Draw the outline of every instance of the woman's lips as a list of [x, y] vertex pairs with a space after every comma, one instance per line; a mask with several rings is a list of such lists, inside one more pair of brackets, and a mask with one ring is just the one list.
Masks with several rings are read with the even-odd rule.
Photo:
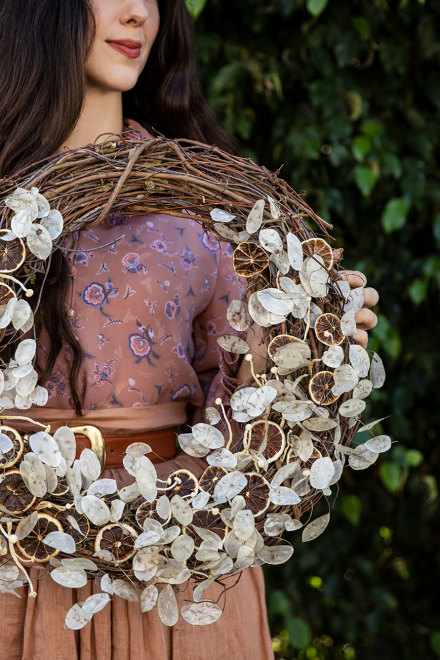
[[139, 58], [141, 51], [141, 47], [128, 47], [116, 42], [108, 41], [107, 43], [114, 49], [130, 58]]

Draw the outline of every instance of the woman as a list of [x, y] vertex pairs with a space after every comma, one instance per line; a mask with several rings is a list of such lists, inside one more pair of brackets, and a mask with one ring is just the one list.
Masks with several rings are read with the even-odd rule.
[[[219, 372], [216, 338], [223, 330], [227, 301], [239, 295], [227, 245], [221, 247], [193, 221], [159, 214], [105, 219], [100, 225], [71, 235], [64, 245], [69, 250], [55, 252], [40, 309], [37, 358], [41, 373], [40, 382], [50, 390], [48, 406], [29, 411], [31, 417], [51, 422], [52, 430], [61, 424], [95, 423], [105, 435], [121, 437], [130, 432], [148, 436], [186, 421], [188, 403], [199, 410], [204, 402], [203, 387], [217, 397], [246, 375], [244, 364], [236, 374], [236, 364], [224, 364]], [[147, 139], [156, 130], [168, 136], [198, 139], [233, 151], [235, 143], [218, 124], [199, 91], [195, 67], [192, 25], [183, 0], [95, 0], [90, 8], [85, 0], [3, 0], [0, 12], [0, 118], [0, 176], [6, 176], [41, 158], [94, 142], [102, 133], [116, 135], [128, 129]], [[29, 599], [23, 586], [20, 599], [10, 594], [0, 594], [0, 656], [18, 660], [97, 660], [147, 658], [249, 658], [265, 660], [273, 657], [264, 601], [264, 585], [261, 567], [247, 569], [227, 596], [223, 615], [217, 623], [197, 629], [181, 620], [171, 629], [160, 623], [156, 610], [142, 614], [139, 604], [116, 597], [80, 631], [63, 630], [64, 616], [70, 606], [98, 590], [92, 582], [78, 591], [60, 587], [34, 566], [29, 570], [39, 597]], [[377, 291], [366, 288], [366, 307], [357, 314], [357, 342], [367, 345], [366, 330], [376, 325], [375, 315], [368, 308], [378, 301]], [[173, 458], [156, 464], [159, 478], [182, 466], [200, 475], [206, 464], [179, 451]], [[103, 475], [125, 484], [123, 468], [106, 464]], [[352, 287], [366, 282], [362, 272], [348, 275]], [[215, 600], [221, 594], [221, 588], [213, 584], [205, 594]], [[192, 595], [192, 586], [178, 595], [179, 606]]]

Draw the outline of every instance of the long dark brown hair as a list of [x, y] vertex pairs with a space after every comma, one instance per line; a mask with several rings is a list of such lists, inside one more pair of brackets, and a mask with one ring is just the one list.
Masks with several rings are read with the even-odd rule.
[[[0, 177], [10, 176], [28, 165], [54, 154], [71, 134], [80, 116], [85, 89], [85, 60], [96, 29], [90, 0], [1, 0], [0, 9]], [[238, 144], [218, 122], [200, 91], [196, 61], [194, 28], [184, 0], [159, 0], [160, 28], [147, 63], [134, 88], [123, 94], [123, 116], [134, 119], [152, 132], [158, 131], [169, 137], [183, 137], [218, 145], [227, 150], [237, 152]], [[68, 265], [61, 251], [56, 249], [52, 255], [41, 303], [36, 315], [37, 335], [44, 324], [52, 341], [44, 368], [40, 370], [39, 383], [45, 383], [63, 346], [67, 344], [71, 353], [71, 366], [69, 382], [76, 414], [81, 416], [84, 392], [79, 393], [77, 381], [83, 357], [83, 351], [66, 316], [65, 302], [69, 284]], [[5, 349], [9, 356], [15, 345], [12, 341]], [[34, 300], [41, 282], [36, 282]]]

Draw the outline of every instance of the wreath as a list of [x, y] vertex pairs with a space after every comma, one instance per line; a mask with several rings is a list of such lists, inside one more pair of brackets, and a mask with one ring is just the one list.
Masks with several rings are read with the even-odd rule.
[[[22, 436], [14, 427], [14, 420], [30, 418], [6, 414], [10, 408], [23, 410], [47, 404], [48, 391], [38, 384], [34, 366], [36, 339], [19, 340], [12, 359], [0, 362], [0, 479], [0, 590], [11, 591], [29, 581], [28, 596], [37, 596], [25, 566], [31, 560], [47, 567], [52, 578], [63, 587], [79, 588], [92, 576], [102, 591], [71, 607], [64, 626], [79, 630], [114, 596], [138, 601], [144, 612], [156, 607], [164, 625], [174, 625], [179, 615], [174, 591], [191, 577], [195, 580], [192, 598], [181, 607], [181, 616], [192, 625], [205, 625], [218, 620], [223, 609], [203, 596], [206, 587], [250, 566], [285, 563], [293, 554], [292, 544], [282, 537], [284, 531], [301, 531], [303, 543], [316, 538], [328, 525], [330, 513], [311, 519], [315, 502], [331, 494], [347, 464], [356, 471], [370, 466], [391, 444], [391, 438], [371, 431], [380, 420], [360, 426], [368, 395], [385, 383], [382, 359], [354, 342], [355, 314], [363, 305], [363, 288], [352, 289], [340, 275], [329, 240], [331, 225], [318, 217], [278, 174], [215, 147], [188, 140], [138, 139], [123, 133], [116, 140], [70, 151], [27, 168], [0, 183], [0, 336], [3, 346], [32, 329], [38, 303], [29, 304], [37, 274], [44, 278], [53, 253], [68, 233], [99, 223], [109, 214], [135, 215], [159, 212], [197, 220], [218, 239], [232, 244], [234, 272], [246, 283], [241, 300], [233, 300], [227, 311], [227, 322], [237, 333], [218, 337], [220, 348], [250, 361], [252, 380], [240, 385], [228, 400], [217, 399], [205, 412], [205, 420], [178, 437], [181, 448], [191, 456], [205, 457], [208, 465], [199, 479], [185, 469], [170, 475], [166, 489], [158, 482], [147, 444], [138, 443], [128, 446], [123, 465], [135, 482], [117, 491], [114, 480], [100, 479], [102, 467], [95, 453], [85, 448], [77, 460], [74, 432], [65, 425], [52, 434], [49, 427], [36, 423], [36, 432]], [[255, 373], [252, 354], [244, 334], [249, 327], [261, 328], [266, 373]], [[351, 446], [355, 433], [363, 431], [367, 440]]]

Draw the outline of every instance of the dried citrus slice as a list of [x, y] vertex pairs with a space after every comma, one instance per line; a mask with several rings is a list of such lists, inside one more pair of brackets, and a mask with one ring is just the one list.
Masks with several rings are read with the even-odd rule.
[[0, 483], [0, 510], [14, 515], [18, 515], [28, 510], [35, 502], [37, 498], [28, 490], [21, 476], [20, 471], [15, 468], [4, 473]]
[[298, 457], [293, 448], [289, 449], [286, 455], [286, 463], [297, 462], [299, 471], [305, 468], [310, 469], [313, 463], [317, 458], [321, 458], [322, 456], [321, 452], [315, 447], [314, 447], [311, 455], [307, 461], [303, 461]]
[[[69, 509], [60, 511], [55, 514], [56, 519], [61, 522], [65, 532], [71, 535], [76, 543], [80, 543], [82, 541], [88, 536], [90, 529], [90, 524], [88, 518], [83, 514], [79, 514], [73, 506]], [[75, 520], [80, 531], [73, 525], [69, 519], [70, 516]]]
[[156, 509], [156, 500], [152, 503], [145, 501], [138, 506], [137, 507], [135, 513], [135, 518], [137, 523], [142, 530], [144, 522], [147, 517], [157, 521], [163, 524], [168, 523], [171, 518], [171, 509], [167, 518], [168, 519], [164, 519], [159, 516]]
[[341, 344], [344, 339], [344, 335], [342, 331], [340, 319], [334, 314], [330, 313], [326, 313], [319, 316], [316, 320], [314, 330], [319, 341], [328, 346], [337, 345]]
[[[221, 539], [225, 538], [227, 529], [221, 518], [220, 514], [207, 510], [194, 510], [192, 524], [216, 533]], [[188, 533], [192, 533], [191, 526], [186, 528]]]
[[303, 253], [308, 256], [319, 255], [323, 260], [325, 268], [328, 270], [332, 267], [333, 263], [333, 251], [330, 245], [326, 241], [321, 238], [311, 238], [302, 242]]
[[311, 455], [307, 461], [301, 461], [300, 465], [302, 469], [306, 468], [309, 469], [311, 468], [315, 460], [319, 459], [317, 458], [322, 458], [322, 453], [315, 447], [313, 447], [313, 450]]
[[282, 277], [284, 277], [282, 273], [278, 270], [275, 280], [277, 288], [282, 291], [284, 290], [282, 286], [280, 281]]
[[22, 455], [24, 448], [24, 443], [20, 434], [14, 429], [8, 426], [0, 426], [0, 433], [8, 436], [14, 446], [9, 451], [0, 455], [0, 468], [5, 469], [13, 466]]
[[14, 291], [13, 291], [11, 287], [4, 283], [5, 282], [0, 281], [0, 305], [6, 305], [9, 301], [11, 298], [15, 297]]
[[287, 453], [286, 456], [286, 463], [298, 462], [299, 466], [301, 463], [300, 459], [297, 455], [294, 448], [290, 448]]
[[126, 523], [111, 523], [101, 528], [95, 539], [95, 552], [106, 550], [113, 554], [117, 562], [122, 563], [133, 557], [136, 552], [135, 541], [138, 535], [135, 529], [130, 525]]
[[309, 394], [314, 402], [320, 405], [328, 405], [334, 402], [339, 397], [332, 394], [332, 389], [335, 383], [333, 373], [329, 371], [320, 371], [311, 378], [309, 384]]
[[270, 488], [268, 481], [260, 474], [255, 472], [245, 473], [245, 476], [248, 481], [246, 488], [241, 493], [246, 502], [245, 508], [251, 510], [253, 514], [257, 517], [263, 513], [268, 507], [270, 502], [269, 498]]
[[56, 489], [53, 491], [51, 491], [51, 495], [53, 495], [57, 497], [59, 497], [65, 494], [69, 491], [69, 486], [65, 477], [58, 477], [58, 483]]
[[45, 562], [50, 560], [50, 558], [56, 556], [60, 551], [45, 544], [42, 540], [50, 533], [56, 531], [64, 531], [61, 523], [54, 517], [50, 514], [39, 512], [37, 523], [30, 533], [23, 539], [17, 541], [16, 547], [23, 556], [36, 562]]
[[247, 436], [245, 449], [251, 449], [258, 452], [261, 452], [265, 459], [270, 463], [280, 457], [284, 450], [285, 446], [285, 436], [284, 432], [279, 425], [274, 422], [266, 420], [257, 420], [251, 424], [251, 430]]
[[243, 242], [236, 247], [233, 254], [233, 265], [237, 276], [250, 277], [263, 271], [269, 264], [269, 259], [267, 254], [264, 249], [260, 247], [257, 243], [251, 242]]
[[194, 474], [188, 470], [180, 469], [170, 474], [168, 478], [170, 485], [175, 481], [176, 483], [172, 490], [173, 495], [177, 494], [188, 500], [192, 499], [198, 491], [198, 481]]
[[199, 488], [204, 491], [213, 496], [215, 486], [220, 479], [227, 474], [227, 470], [220, 466], [209, 466], [205, 470], [200, 477], [199, 482]]
[[26, 249], [24, 243], [21, 238], [17, 238], [11, 241], [6, 241], [2, 240], [2, 235], [9, 233], [9, 230], [2, 229], [0, 232], [0, 273], [11, 273], [20, 267], [24, 261], [26, 253]]
[[285, 334], [281, 334], [273, 338], [270, 342], [267, 349], [269, 357], [273, 360], [275, 354], [278, 349], [285, 345], [289, 343], [307, 343], [299, 338], [289, 335]]
[[119, 499], [119, 495], [117, 491], [113, 492], [115, 493], [111, 493], [103, 495], [99, 498], [110, 508], [113, 500], [115, 500]]

